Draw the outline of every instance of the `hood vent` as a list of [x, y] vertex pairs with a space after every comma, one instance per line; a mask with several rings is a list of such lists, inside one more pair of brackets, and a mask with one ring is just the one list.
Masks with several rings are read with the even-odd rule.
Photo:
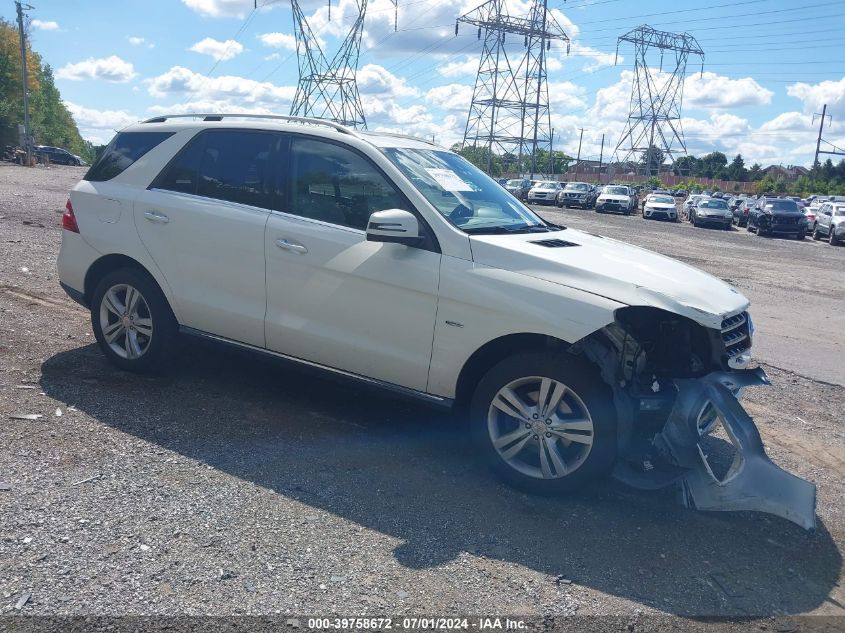
[[580, 245], [571, 242], [559, 239], [548, 239], [544, 240], [532, 241], [531, 243], [550, 248], [572, 247]]

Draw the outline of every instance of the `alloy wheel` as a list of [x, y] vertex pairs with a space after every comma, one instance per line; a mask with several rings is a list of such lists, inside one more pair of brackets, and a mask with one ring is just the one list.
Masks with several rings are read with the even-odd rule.
[[515, 470], [529, 477], [540, 479], [558, 479], [572, 474], [585, 462], [592, 448], [595, 430], [592, 418], [582, 399], [570, 388], [561, 382], [547, 377], [532, 376], [515, 379], [499, 389], [489, 406], [487, 424], [490, 441], [501, 459]]
[[116, 284], [107, 290], [100, 303], [99, 324], [103, 338], [115, 354], [122, 358], [130, 360], [140, 358], [149, 348], [153, 334], [153, 325], [152, 316], [147, 301], [138, 289], [128, 284]]

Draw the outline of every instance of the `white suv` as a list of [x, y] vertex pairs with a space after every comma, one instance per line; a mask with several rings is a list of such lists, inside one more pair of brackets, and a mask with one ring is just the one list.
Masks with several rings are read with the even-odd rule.
[[[752, 338], [747, 299], [727, 284], [685, 264], [613, 240], [546, 222], [459, 155], [416, 138], [351, 130], [330, 121], [220, 114], [158, 117], [121, 130], [69, 197], [58, 264], [62, 287], [90, 310], [96, 338], [105, 355], [120, 368], [139, 371], [162, 367], [178, 333], [223, 342], [442, 405], [462, 407], [470, 419], [478, 450], [506, 480], [530, 490], [548, 492], [579, 487], [589, 478], [611, 471], [631, 483], [676, 472], [682, 458], [656, 440], [670, 425], [683, 380], [701, 390], [715, 377], [732, 388], [763, 378], [745, 367]], [[699, 410], [681, 423], [703, 429]], [[624, 475], [631, 467], [642, 471], [636, 478]]]

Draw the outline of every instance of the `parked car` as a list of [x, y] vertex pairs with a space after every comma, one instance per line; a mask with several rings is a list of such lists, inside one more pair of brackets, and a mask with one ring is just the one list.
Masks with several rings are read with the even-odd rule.
[[699, 201], [693, 209], [691, 221], [694, 227], [707, 226], [716, 226], [727, 230], [731, 229], [733, 222], [733, 214], [725, 200], [718, 198], [704, 198]]
[[33, 154], [42, 160], [47, 159], [50, 163], [77, 166], [88, 165], [82, 158], [69, 152], [65, 149], [51, 146], [42, 146], [40, 145], [33, 148]]
[[525, 200], [528, 192], [531, 187], [531, 181], [527, 179], [512, 179], [507, 181], [504, 187], [510, 193], [520, 200]]
[[[694, 506], [715, 510], [740, 507], [775, 512], [810, 530], [815, 526], [815, 487], [773, 466], [757, 441], [739, 444], [738, 472], [753, 460], [755, 476], [718, 481], [700, 456], [701, 400], [709, 400], [733, 435], [756, 438], [754, 424], [731, 394], [740, 387], [767, 383], [762, 369], [748, 369], [753, 333], [748, 300], [732, 286], [688, 265], [620, 242], [546, 222], [462, 157], [426, 141], [379, 132], [363, 132], [328, 121], [287, 117], [159, 116], [121, 131], [71, 192], [63, 218], [58, 280], [70, 296], [90, 310], [92, 327], [101, 352], [119, 369], [142, 372], [166, 366], [181, 333], [326, 374], [368, 389], [377, 388], [466, 413], [477, 454], [512, 485], [541, 494], [583, 489], [590, 480], [613, 470], [622, 481], [645, 488], [677, 485]], [[628, 468], [612, 469], [619, 455]], [[791, 493], [782, 493], [784, 477]]]
[[749, 198], [742, 198], [739, 203], [733, 211], [733, 222], [739, 227], [743, 227], [747, 226], [748, 217], [752, 208], [756, 205], [756, 198], [747, 197]]
[[783, 234], [791, 235], [798, 239], [804, 239], [807, 232], [807, 219], [795, 201], [790, 199], [770, 198], [760, 198], [748, 215], [747, 230], [756, 232], [760, 236], [764, 235]]
[[680, 189], [674, 192], [674, 197], [679, 198], [686, 198], [688, 194], [689, 193], [685, 190]]
[[636, 208], [635, 197], [632, 190], [628, 186], [618, 185], [608, 185], [603, 188], [596, 201], [594, 209], [598, 212], [612, 211], [621, 212], [625, 215], [630, 215]]
[[594, 206], [597, 197], [593, 186], [587, 183], [577, 182], [570, 182], [558, 193], [557, 202], [557, 207], [578, 207], [584, 209], [588, 209]]
[[677, 221], [677, 213], [675, 200], [673, 196], [665, 194], [651, 194], [645, 200], [643, 210], [643, 219], [663, 219]]
[[684, 204], [684, 209], [687, 213], [687, 219], [692, 223], [692, 218], [695, 213], [695, 206], [702, 200], [708, 200], [711, 196], [706, 196], [698, 193], [693, 196], [690, 196]]
[[557, 199], [558, 194], [561, 190], [561, 184], [557, 181], [539, 181], [531, 187], [528, 192], [527, 199], [528, 203], [539, 204], [554, 204]]
[[845, 240], [845, 203], [829, 202], [825, 202], [819, 209], [813, 233], [813, 239], [818, 240], [823, 236], [827, 237], [830, 244], [832, 245]]
[[812, 235], [815, 229], [818, 213], [819, 209], [821, 205], [808, 205], [802, 209], [804, 214], [807, 219], [807, 227], [808, 232]]

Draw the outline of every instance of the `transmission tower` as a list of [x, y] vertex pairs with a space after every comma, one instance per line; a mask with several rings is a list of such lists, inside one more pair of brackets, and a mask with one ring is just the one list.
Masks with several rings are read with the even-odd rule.
[[[331, 61], [327, 58], [308, 22], [298, 0], [291, 0], [294, 24], [299, 73], [299, 81], [290, 112], [291, 115], [330, 119], [348, 126], [367, 128], [356, 80], [362, 34], [368, 0], [356, 0], [358, 15]], [[329, 0], [328, 16], [331, 20], [331, 0]], [[395, 11], [398, 2], [393, 1]]]
[[[516, 161], [519, 170], [524, 157], [530, 156], [532, 176], [537, 170], [537, 149], [551, 150], [551, 125], [549, 107], [546, 61], [546, 53], [554, 40], [565, 42], [569, 52], [569, 38], [548, 10], [547, 0], [533, 0], [527, 17], [512, 16], [507, 11], [504, 0], [490, 0], [458, 18], [455, 31], [457, 36], [459, 22], [477, 26], [479, 39], [485, 37], [463, 140], [463, 147], [487, 148], [487, 172], [491, 172], [492, 155], [499, 154], [507, 166]], [[521, 48], [508, 50], [506, 45], [506, 35], [512, 35]]]
[[[630, 112], [625, 129], [614, 151], [614, 156], [624, 162], [636, 156], [642, 165], [644, 174], [651, 175], [658, 173], [663, 159], [668, 158], [673, 165], [676, 158], [687, 154], [681, 123], [681, 108], [687, 61], [691, 54], [700, 56], [703, 70], [704, 53], [694, 37], [686, 33], [680, 34], [655, 30], [645, 24], [617, 38], [617, 60], [619, 45], [624, 41], [635, 45], [635, 73], [630, 104]], [[672, 68], [664, 70], [664, 57], [674, 55]], [[649, 59], [656, 61], [656, 51], [659, 51], [660, 62], [658, 70], [649, 66]]]

